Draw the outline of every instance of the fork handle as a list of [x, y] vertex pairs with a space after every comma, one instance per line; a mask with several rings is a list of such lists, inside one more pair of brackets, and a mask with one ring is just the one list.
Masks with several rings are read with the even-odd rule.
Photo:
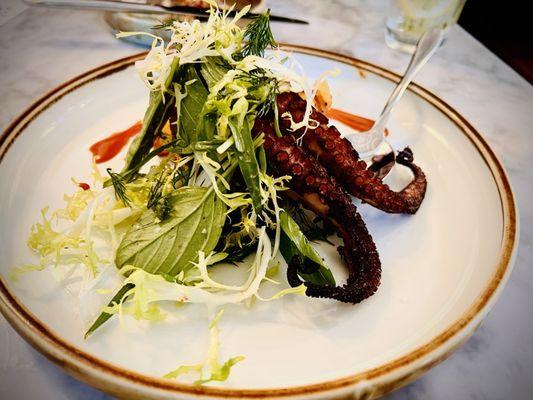
[[394, 107], [398, 102], [411, 82], [419, 71], [427, 62], [432, 56], [443, 42], [445, 37], [445, 32], [443, 28], [433, 28], [425, 32], [418, 42], [409, 64], [402, 78], [390, 96], [380, 115], [374, 124], [370, 131], [370, 135], [357, 135], [351, 138], [354, 140], [355, 147], [362, 153], [369, 153], [375, 150], [381, 143], [384, 139], [384, 131], [390, 115]]

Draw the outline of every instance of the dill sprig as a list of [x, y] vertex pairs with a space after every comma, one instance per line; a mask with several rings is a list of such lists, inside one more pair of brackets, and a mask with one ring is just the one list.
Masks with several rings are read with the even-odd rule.
[[[261, 117], [266, 116], [271, 110], [275, 110], [277, 114], [277, 108], [276, 99], [279, 92], [278, 85], [276, 84], [271, 87], [268, 94], [266, 99], [258, 108], [258, 116]], [[277, 121], [277, 115], [276, 116], [276, 123]]]
[[162, 195], [164, 184], [164, 170], [157, 179], [150, 189], [148, 196], [147, 203], [147, 208], [150, 209], [154, 207], [158, 204], [162, 197]]
[[270, 112], [275, 104], [276, 97], [279, 93], [279, 81], [274, 77], [270, 76], [264, 68], [256, 68], [249, 71], [241, 70], [237, 78], [245, 80], [251, 85], [248, 89], [249, 93], [258, 90], [268, 90], [265, 100], [258, 106], [257, 115], [260, 117], [264, 116]]
[[264, 51], [268, 46], [275, 47], [277, 44], [273, 36], [270, 26], [270, 10], [269, 10], [253, 19], [247, 26], [244, 33], [244, 38], [247, 42], [244, 46], [239, 55], [243, 58], [249, 55], [264, 56]]
[[124, 179], [120, 174], [114, 173], [110, 167], [106, 170], [110, 177], [115, 193], [116, 199], [122, 201], [126, 206], [130, 206], [130, 200], [126, 193], [126, 189]]
[[147, 208], [152, 209], [158, 218], [158, 219], [162, 221], [169, 217], [172, 209], [172, 204], [170, 199], [168, 195], [166, 196], [163, 195], [163, 190], [167, 176], [163, 170], [150, 189], [148, 196], [147, 203]]

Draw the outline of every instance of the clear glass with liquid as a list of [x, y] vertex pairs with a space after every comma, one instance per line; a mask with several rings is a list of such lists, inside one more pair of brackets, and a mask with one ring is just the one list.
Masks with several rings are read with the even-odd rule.
[[416, 46], [417, 41], [425, 31], [434, 27], [441, 26], [446, 28], [456, 23], [467, 0], [391, 0], [390, 12], [386, 21], [386, 41], [389, 47], [412, 53]]

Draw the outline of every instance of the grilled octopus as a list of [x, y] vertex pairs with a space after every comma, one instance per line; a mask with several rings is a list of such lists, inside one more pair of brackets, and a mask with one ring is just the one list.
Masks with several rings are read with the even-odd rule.
[[[348, 268], [348, 279], [343, 286], [320, 285], [301, 281], [299, 274], [307, 272], [303, 261], [296, 256], [288, 263], [287, 276], [289, 284], [294, 287], [304, 283], [307, 296], [329, 298], [348, 303], [358, 303], [373, 295], [379, 287], [381, 275], [381, 264], [375, 244], [355, 206], [351, 201], [350, 194], [386, 212], [415, 214], [423, 201], [427, 184], [423, 171], [413, 163], [413, 153], [407, 148], [397, 155], [397, 162], [410, 168], [414, 175], [412, 182], [400, 192], [394, 192], [370, 171], [349, 142], [343, 138], [335, 127], [330, 125], [327, 117], [313, 108], [310, 118], [319, 124], [313, 129], [290, 131], [291, 119], [295, 122], [302, 121], [307, 103], [297, 93], [285, 92], [277, 96], [277, 103], [281, 138], [275, 133], [273, 113], [256, 118], [252, 133], [264, 135], [264, 147], [272, 172], [278, 176], [291, 175], [290, 188], [285, 194], [319, 216], [333, 226], [344, 243], [337, 249]], [[297, 144], [297, 138], [301, 139], [301, 145]]]
[[389, 213], [401, 213], [414, 214], [419, 208], [424, 198], [427, 184], [425, 174], [413, 161], [413, 154], [408, 147], [395, 160], [413, 171], [414, 178], [403, 190], [396, 192], [392, 190], [370, 171], [365, 163], [347, 139], [342, 138], [335, 126], [330, 125], [327, 117], [313, 108], [310, 118], [319, 124], [315, 129], [309, 129], [304, 133], [303, 128], [291, 133], [290, 128], [291, 122], [287, 115], [289, 113], [293, 121], [298, 122], [302, 121], [307, 103], [295, 92], [284, 92], [277, 96], [278, 113], [280, 116], [279, 123], [282, 134], [290, 133], [302, 138], [302, 144], [305, 150], [316, 158], [337, 180], [350, 194], [379, 209]]
[[[254, 134], [264, 133], [264, 146], [270, 166], [276, 175], [290, 175], [288, 196], [300, 202], [307, 208], [331, 223], [343, 240], [343, 246], [338, 246], [338, 251], [348, 267], [349, 276], [345, 285], [341, 286], [320, 285], [305, 282], [306, 295], [313, 297], [323, 297], [354, 304], [358, 303], [374, 294], [380, 284], [381, 264], [375, 244], [349, 195], [316, 159], [304, 149], [296, 144], [296, 137], [291, 132], [279, 137], [275, 133], [272, 118], [257, 118], [253, 130]], [[295, 256], [288, 264], [287, 276], [290, 285], [294, 287], [303, 283], [298, 275], [299, 271], [304, 272], [304, 264]]]

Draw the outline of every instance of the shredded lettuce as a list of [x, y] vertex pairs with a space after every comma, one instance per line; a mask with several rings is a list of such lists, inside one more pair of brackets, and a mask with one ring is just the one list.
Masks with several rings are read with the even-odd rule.
[[225, 190], [229, 190], [230, 186], [226, 179], [218, 171], [222, 169], [221, 165], [212, 159], [204, 152], [198, 152], [194, 154], [196, 160], [206, 174], [218, 198], [224, 202], [228, 207], [230, 211], [241, 207], [245, 207], [251, 204], [250, 196], [246, 193], [242, 192], [237, 192], [227, 193], [220, 188], [219, 184], [221, 184]]
[[[87, 206], [91, 200], [95, 198], [95, 192], [90, 189], [85, 190], [80, 188], [72, 195], [64, 195], [64, 200], [66, 203], [65, 209], [56, 210], [55, 215], [59, 218], [67, 219], [73, 221], [80, 215]], [[77, 187], [78, 183], [74, 181]]]
[[33, 225], [27, 242], [29, 247], [39, 255], [39, 264], [31, 268], [18, 268], [18, 273], [45, 269], [48, 265], [57, 266], [61, 264], [81, 264], [86, 266], [94, 277], [97, 273], [98, 263], [106, 262], [98, 256], [94, 250], [92, 241], [81, 236], [65, 232], [64, 233], [53, 229], [51, 220], [47, 216], [48, 207], [41, 210], [42, 222]]
[[268, 298], [264, 298], [260, 296], [257, 296], [260, 300], [265, 301], [269, 301], [276, 300], [284, 296], [292, 294], [303, 295], [305, 295], [306, 290], [306, 286], [302, 283], [301, 285], [284, 289], [276, 293], [272, 296]]
[[[221, 364], [218, 359], [218, 355], [220, 346], [219, 333], [219, 329], [217, 325], [223, 313], [221, 309], [209, 325], [209, 345], [206, 360], [202, 363], [191, 365], [184, 365], [164, 375], [164, 378], [172, 379], [193, 372], [199, 374], [199, 378], [193, 384], [200, 385], [215, 381], [226, 381], [229, 376], [232, 367], [239, 362], [246, 358], [242, 356], [238, 356], [230, 358]], [[204, 377], [207, 373], [208, 377]]]
[[[79, 189], [71, 195], [64, 195], [66, 206], [53, 212], [52, 217], [48, 217], [48, 206], [41, 210], [41, 221], [32, 225], [27, 242], [28, 246], [39, 258], [38, 263], [30, 266], [14, 267], [12, 276], [18, 277], [23, 273], [43, 270], [49, 267], [57, 268], [61, 266], [83, 266], [89, 271], [91, 276], [95, 278], [101, 265], [109, 264], [109, 260], [102, 256], [95, 248], [94, 241], [102, 236], [111, 243], [112, 252], [118, 245], [120, 235], [116, 232], [116, 226], [139, 211], [121, 206], [113, 197], [111, 187], [100, 191]], [[60, 229], [60, 224], [66, 227]], [[56, 223], [54, 228], [54, 216]]]
[[219, 56], [228, 61], [233, 62], [233, 54], [241, 50], [242, 46], [243, 34], [242, 30], [236, 23], [249, 11], [250, 6], [243, 7], [231, 20], [226, 14], [215, 6], [210, 8], [208, 21], [202, 24], [199, 20], [187, 21], [174, 21], [165, 28], [171, 32], [171, 39], [166, 45], [162, 38], [146, 32], [121, 32], [116, 35], [118, 38], [135, 35], [145, 35], [154, 39], [150, 50], [145, 58], [136, 62], [136, 67], [140, 77], [151, 91], [164, 91], [165, 81], [170, 71], [174, 58], [179, 59], [180, 65], [198, 62], [207, 57]]

